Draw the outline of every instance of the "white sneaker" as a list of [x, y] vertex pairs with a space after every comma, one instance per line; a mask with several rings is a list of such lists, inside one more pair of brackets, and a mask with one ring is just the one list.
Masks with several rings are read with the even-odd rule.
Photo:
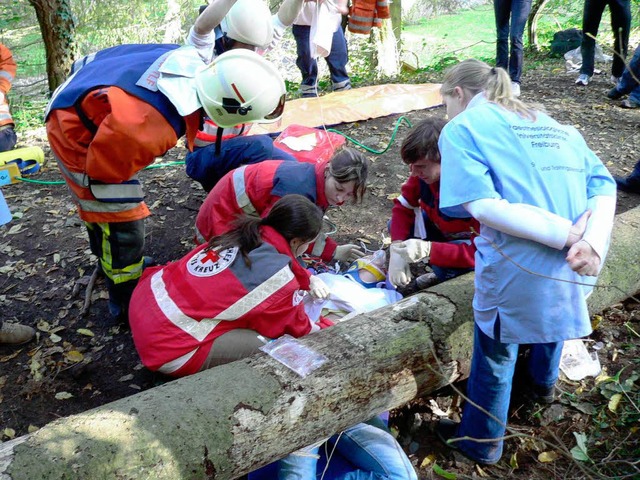
[[581, 86], [586, 86], [589, 84], [591, 77], [585, 74], [580, 74], [578, 78], [576, 79], [575, 84]]
[[516, 82], [511, 82], [512, 94], [515, 97], [519, 97], [521, 92], [520, 85], [520, 83]]
[[610, 80], [612, 84], [617, 86], [618, 82], [620, 81], [620, 77], [617, 77], [613, 75], [611, 75], [610, 78]]

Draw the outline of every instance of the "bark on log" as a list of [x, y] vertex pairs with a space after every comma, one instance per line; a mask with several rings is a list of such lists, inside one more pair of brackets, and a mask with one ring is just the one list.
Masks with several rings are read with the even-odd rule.
[[[234, 478], [383, 411], [397, 407], [420, 395], [426, 395], [467, 374], [472, 340], [472, 314], [473, 274], [468, 274], [432, 288], [428, 291], [300, 340], [304, 344], [327, 357], [329, 362], [304, 379], [261, 352], [245, 360], [187, 377], [95, 409], [56, 421], [27, 436], [0, 445], [0, 479], [14, 480], [23, 479], [229, 479]], [[590, 299], [590, 308], [595, 313], [640, 289], [640, 244], [637, 240], [640, 209], [635, 209], [618, 216], [611, 250], [600, 283], [620, 287], [597, 289]]]
[[30, 4], [34, 7], [45, 47], [48, 83], [50, 92], [54, 91], [58, 86], [64, 82], [70, 71], [76, 55], [75, 32], [75, 23], [70, 0], [29, 0]]

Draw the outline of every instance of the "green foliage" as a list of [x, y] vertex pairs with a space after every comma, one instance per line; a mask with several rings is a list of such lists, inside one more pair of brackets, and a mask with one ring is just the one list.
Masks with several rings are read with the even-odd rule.
[[352, 85], [356, 86], [369, 85], [376, 83], [376, 69], [373, 60], [375, 53], [375, 45], [371, 42], [361, 40], [365, 37], [359, 36], [360, 41], [356, 46], [353, 41], [350, 46], [349, 65], [351, 69], [351, 74], [350, 74]]
[[576, 440], [577, 444], [576, 446], [572, 448], [570, 452], [573, 458], [579, 461], [588, 462], [592, 461], [589, 456], [587, 450], [587, 438], [586, 434], [573, 432], [573, 434]]
[[[460, 0], [431, 0], [427, 2], [416, 1], [416, 7], [421, 13], [411, 25], [405, 17], [402, 35], [402, 60], [413, 68], [406, 68], [395, 78], [379, 79], [374, 63], [375, 47], [366, 36], [353, 35], [350, 40], [350, 64], [352, 85], [357, 87], [383, 82], [414, 82], [437, 81], [443, 70], [464, 59], [472, 57], [493, 63], [495, 54], [495, 28], [492, 2], [479, 3], [472, 8], [462, 9]], [[78, 54], [82, 55], [121, 43], [162, 42], [166, 25], [167, 1], [147, 0], [70, 0], [76, 25], [75, 40], [78, 46]], [[18, 78], [28, 79], [26, 83], [33, 85], [44, 97], [47, 83], [38, 84], [46, 69], [45, 52], [34, 10], [27, 2], [1, 2], [0, 9], [0, 40], [10, 46], [19, 65]], [[544, 45], [549, 43], [554, 32], [569, 27], [580, 27], [583, 3], [575, 0], [549, 0], [538, 23], [539, 42]], [[36, 121], [37, 115], [30, 111], [36, 103], [30, 100], [33, 96], [32, 89], [23, 89], [21, 85], [16, 85], [11, 95], [14, 111], [25, 108], [26, 112], [16, 115], [19, 127], [26, 128]], [[198, 9], [206, 0], [175, 0], [179, 6], [183, 37], [196, 17]], [[290, 98], [297, 96], [299, 81], [292, 81], [298, 74], [297, 70], [286, 83]], [[331, 88], [326, 79], [321, 77], [320, 91], [327, 91]], [[606, 38], [608, 28], [603, 23], [599, 37]], [[272, 10], [276, 10], [281, 0], [270, 0]], [[528, 56], [525, 68], [536, 64]], [[603, 21], [609, 20], [605, 13]]]
[[44, 120], [44, 111], [46, 107], [47, 101], [46, 99], [36, 100], [26, 100], [19, 96], [19, 103], [12, 103], [12, 116], [16, 125], [16, 131], [20, 132], [36, 128], [42, 127]]
[[[543, 10], [538, 22], [537, 35], [538, 33], [538, 42], [541, 47], [545, 48], [549, 46], [556, 32], [572, 28], [582, 29], [583, 2], [576, 2], [572, 0], [556, 0], [548, 2]], [[604, 20], [607, 15], [605, 13]]]
[[[422, 20], [419, 24], [404, 26], [402, 32], [403, 60], [421, 70], [430, 69], [441, 71], [449, 65], [463, 59], [468, 58], [488, 59], [492, 62], [495, 55], [495, 28], [493, 8], [491, 4], [485, 4], [469, 9], [459, 11], [455, 14], [449, 14]], [[473, 24], [473, 28], [468, 27]]]
[[[162, 42], [165, 31], [164, 19], [167, 12], [167, 1], [160, 2], [151, 0], [134, 0], [127, 2], [120, 0], [75, 0], [72, 5], [76, 19], [76, 39], [80, 54], [84, 55], [107, 47], [125, 43], [157, 43]], [[199, 8], [204, 2], [200, 0], [179, 0], [182, 29], [184, 36], [195, 19]]]

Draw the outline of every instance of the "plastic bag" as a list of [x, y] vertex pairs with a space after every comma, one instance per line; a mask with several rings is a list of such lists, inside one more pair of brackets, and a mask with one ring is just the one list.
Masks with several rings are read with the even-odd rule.
[[597, 377], [601, 370], [601, 366], [597, 354], [595, 351], [590, 354], [582, 340], [578, 339], [564, 341], [563, 347], [560, 368], [565, 375], [571, 380], [577, 381], [589, 376]]
[[[578, 72], [582, 64], [581, 48], [579, 47], [565, 53], [564, 56], [566, 69], [567, 73]], [[600, 45], [596, 44], [594, 58], [595, 62], [611, 62], [614, 57], [604, 54]], [[594, 73], [600, 73], [599, 69], [594, 69]]]
[[318, 368], [328, 360], [325, 356], [308, 348], [289, 335], [284, 335], [259, 348], [266, 353], [273, 358], [295, 372], [302, 377], [306, 377], [310, 373]]

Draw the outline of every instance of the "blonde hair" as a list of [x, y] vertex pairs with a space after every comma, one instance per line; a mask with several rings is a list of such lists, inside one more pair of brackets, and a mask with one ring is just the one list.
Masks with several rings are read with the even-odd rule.
[[447, 70], [440, 91], [442, 95], [452, 95], [457, 86], [474, 96], [483, 91], [489, 101], [497, 104], [504, 108], [517, 114], [524, 118], [528, 118], [535, 121], [537, 108], [530, 106], [513, 96], [510, 77], [504, 69], [499, 67], [492, 67], [481, 61], [473, 59], [463, 61]]

